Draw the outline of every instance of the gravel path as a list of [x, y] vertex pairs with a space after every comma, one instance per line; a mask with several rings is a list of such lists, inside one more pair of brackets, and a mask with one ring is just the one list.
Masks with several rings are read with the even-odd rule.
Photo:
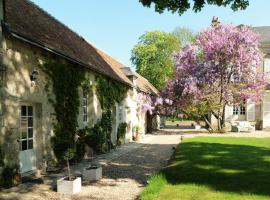
[[109, 159], [103, 161], [103, 178], [101, 181], [94, 183], [84, 183], [81, 192], [75, 196], [61, 195], [53, 191], [53, 187], [48, 184], [38, 184], [26, 183], [14, 188], [0, 192], [0, 199], [7, 200], [37, 200], [35, 199], [42, 200], [132, 200], [137, 199], [139, 195], [146, 183], [150, 175], [160, 170], [167, 162], [173, 152], [172, 148], [178, 144], [180, 140], [180, 135], [150, 135], [142, 144], [138, 145], [129, 145], [108, 157]]

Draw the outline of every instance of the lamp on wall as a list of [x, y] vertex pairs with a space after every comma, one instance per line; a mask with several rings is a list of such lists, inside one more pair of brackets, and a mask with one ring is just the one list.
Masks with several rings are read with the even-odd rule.
[[34, 86], [37, 79], [39, 75], [39, 72], [35, 69], [31, 72], [30, 76], [31, 86]]

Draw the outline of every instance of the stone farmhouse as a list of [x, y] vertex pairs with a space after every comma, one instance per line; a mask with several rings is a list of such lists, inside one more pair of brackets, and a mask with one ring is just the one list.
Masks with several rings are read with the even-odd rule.
[[[51, 138], [54, 134], [53, 120], [55, 111], [54, 107], [50, 104], [48, 96], [52, 94], [46, 88], [47, 80], [46, 75], [42, 67], [43, 63], [47, 60], [51, 60], [56, 63], [68, 63], [86, 71], [87, 80], [89, 85], [95, 85], [96, 79], [99, 76], [112, 80], [128, 88], [126, 98], [120, 103], [112, 103], [111, 107], [113, 119], [111, 138], [113, 144], [116, 144], [118, 125], [122, 122], [127, 122], [126, 142], [132, 141], [133, 128], [138, 125], [141, 133], [146, 134], [151, 129], [153, 125], [158, 126], [158, 116], [151, 116], [149, 112], [145, 113], [138, 106], [137, 97], [138, 93], [142, 93], [150, 95], [158, 95], [158, 90], [144, 78], [93, 45], [43, 10], [28, 0], [0, 0], [0, 18], [1, 22], [0, 37], [0, 111], [0, 142], [6, 152], [5, 161], [10, 164], [20, 164], [20, 170], [21, 174], [33, 172], [46, 160], [54, 156], [51, 143]], [[91, 127], [102, 117], [102, 109], [100, 104], [100, 100], [95, 90], [91, 86], [87, 94], [83, 88], [79, 88], [80, 104], [78, 119], [79, 128], [87, 126]]]

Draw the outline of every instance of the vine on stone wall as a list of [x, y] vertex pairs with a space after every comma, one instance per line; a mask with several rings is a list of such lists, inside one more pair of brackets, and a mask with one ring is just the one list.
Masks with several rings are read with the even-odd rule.
[[80, 103], [79, 93], [79, 89], [82, 83], [85, 79], [85, 71], [78, 66], [73, 65], [68, 63], [60, 62], [56, 62], [50, 61], [43, 64], [43, 69], [50, 79], [48, 83], [52, 85], [53, 96], [49, 96], [49, 102], [52, 103], [55, 112], [54, 133], [55, 134], [52, 138], [52, 143], [55, 155], [57, 159], [60, 163], [63, 162], [64, 153], [70, 148], [75, 148], [75, 138], [78, 125], [77, 118], [78, 118]]
[[96, 80], [96, 89], [98, 97], [99, 100], [101, 105], [102, 111], [102, 119], [101, 123], [103, 128], [106, 132], [107, 138], [110, 142], [111, 139], [112, 125], [112, 118], [111, 114], [112, 109], [116, 102], [117, 103], [121, 103], [124, 99], [126, 97], [128, 88], [122, 84], [113, 80], [105, 78], [98, 76]]
[[122, 84], [113, 80], [98, 76], [96, 82], [96, 87], [97, 93], [101, 106], [102, 110], [107, 111], [105, 110], [110, 110], [112, 106], [114, 106], [115, 103], [121, 103], [125, 97], [126, 97], [128, 88]]
[[[49, 79], [46, 87], [48, 92], [50, 84], [52, 87], [53, 96], [49, 96], [49, 102], [52, 104], [55, 111], [54, 136], [52, 140], [53, 147], [56, 158], [60, 163], [64, 161], [63, 158], [66, 151], [70, 148], [76, 149], [76, 158], [81, 159], [83, 155], [84, 144], [94, 144], [93, 148], [98, 152], [105, 152], [108, 148], [105, 141], [111, 141], [112, 123], [111, 109], [116, 103], [120, 103], [126, 96], [128, 88], [122, 84], [110, 79], [104, 77], [100, 75], [96, 77], [95, 87], [102, 110], [102, 119], [92, 128], [85, 128], [85, 130], [77, 130], [78, 126], [78, 122], [77, 122], [80, 104], [79, 89], [81, 87], [85, 89], [90, 88], [89, 81], [86, 80], [85, 75], [86, 71], [77, 66], [67, 63], [62, 63], [50, 61], [43, 65], [44, 72], [48, 75]], [[80, 139], [75, 138], [79, 135]]]

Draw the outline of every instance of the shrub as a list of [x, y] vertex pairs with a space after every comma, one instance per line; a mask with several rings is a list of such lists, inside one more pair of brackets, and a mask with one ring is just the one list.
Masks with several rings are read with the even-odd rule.
[[106, 142], [106, 136], [107, 138], [106, 132], [103, 127], [101, 121], [97, 123], [96, 123], [94, 127], [90, 128], [86, 128], [85, 143], [92, 148], [97, 153], [103, 153], [104, 151], [104, 146]]
[[78, 162], [82, 160], [85, 154], [85, 143], [86, 129], [81, 129], [76, 133], [75, 144], [75, 155], [73, 159], [73, 161]]
[[127, 125], [127, 123], [120, 123], [117, 130], [117, 144], [119, 145], [124, 144], [125, 140], [126, 131]]
[[18, 165], [15, 165], [11, 166], [4, 166], [1, 174], [1, 178], [0, 182], [2, 187], [7, 188], [11, 188], [9, 187], [15, 186], [19, 184], [21, 180], [21, 177], [19, 171], [19, 167]]

